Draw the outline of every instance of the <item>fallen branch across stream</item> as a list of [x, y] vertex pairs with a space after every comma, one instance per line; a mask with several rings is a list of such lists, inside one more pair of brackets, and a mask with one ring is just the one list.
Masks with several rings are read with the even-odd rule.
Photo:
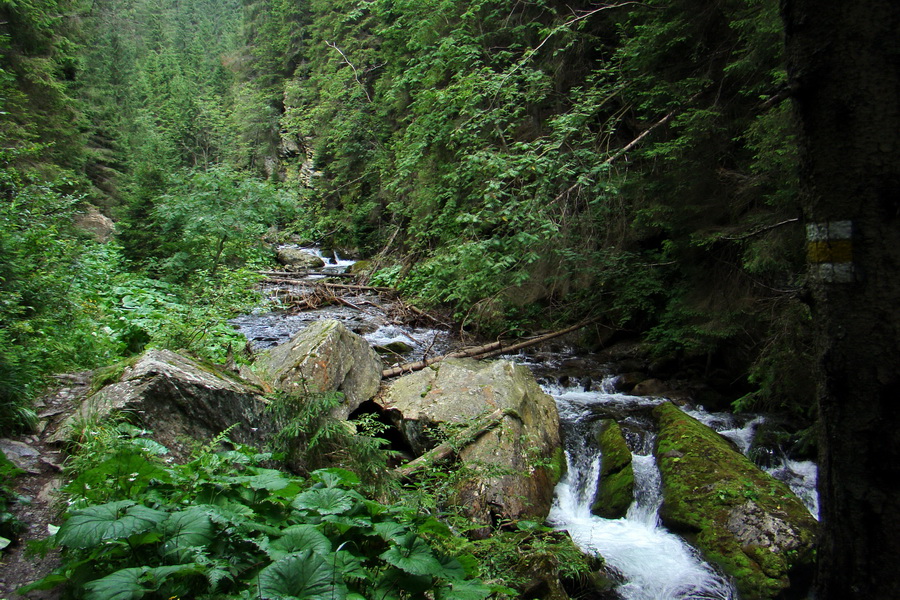
[[503, 341], [499, 341], [484, 345], [445, 355], [414, 362], [402, 364], [392, 368], [383, 370], [381, 378], [388, 378], [421, 370], [431, 365], [449, 358], [470, 358], [483, 359], [519, 350], [578, 330], [599, 320], [599, 318], [594, 318], [561, 330], [512, 344]]

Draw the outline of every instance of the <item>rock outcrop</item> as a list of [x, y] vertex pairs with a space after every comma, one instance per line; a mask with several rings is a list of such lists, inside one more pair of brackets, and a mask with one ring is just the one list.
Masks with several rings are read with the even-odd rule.
[[337, 391], [344, 393], [344, 402], [334, 413], [335, 418], [346, 419], [362, 403], [372, 398], [379, 389], [383, 365], [377, 354], [362, 337], [352, 332], [337, 320], [320, 320], [297, 333], [287, 342], [269, 350], [256, 364], [262, 369], [260, 375], [275, 387], [285, 392], [295, 394]]
[[130, 421], [153, 432], [153, 437], [169, 449], [176, 458], [185, 458], [193, 448], [190, 440], [206, 441], [233, 426], [228, 435], [230, 439], [244, 443], [260, 443], [265, 432], [263, 420], [264, 403], [258, 390], [223, 373], [214, 368], [167, 350], [152, 350], [141, 356], [132, 366], [125, 368], [118, 382], [106, 386], [83, 400], [80, 405], [48, 439], [53, 442], [64, 442], [80, 422], [97, 422], [113, 414], [123, 415]]
[[591, 509], [593, 514], [604, 518], [613, 519], [624, 517], [634, 498], [634, 475], [631, 452], [628, 447], [620, 427], [614, 420], [606, 419], [601, 422], [601, 428], [597, 437], [601, 452], [601, 469], [597, 492]]
[[303, 269], [315, 269], [324, 267], [325, 263], [323, 259], [309, 252], [296, 247], [288, 246], [280, 246], [276, 252], [276, 259], [280, 264], [294, 268]]
[[656, 454], [662, 477], [664, 501], [660, 514], [665, 526], [684, 535], [696, 545], [708, 559], [720, 565], [735, 581], [742, 598], [746, 600], [760, 600], [778, 597], [795, 582], [807, 578], [813, 565], [816, 522], [802, 503], [785, 484], [763, 472], [718, 434], [669, 403], [663, 403], [653, 410], [660, 424]]
[[470, 474], [459, 484], [454, 504], [461, 506], [474, 521], [486, 525], [505, 519], [544, 518], [549, 510], [555, 485], [561, 475], [565, 462], [560, 444], [558, 417], [553, 399], [542, 391], [528, 369], [508, 361], [477, 361], [466, 359], [450, 359], [396, 380], [381, 400], [416, 454], [422, 454], [440, 442], [448, 430], [477, 422], [487, 414], [499, 411], [502, 416], [500, 423], [459, 451], [458, 455]]
[[96, 206], [88, 205], [84, 212], [76, 215], [75, 220], [76, 227], [85, 231], [91, 235], [97, 242], [104, 243], [110, 240], [115, 233], [115, 224], [110, 218], [102, 214]]

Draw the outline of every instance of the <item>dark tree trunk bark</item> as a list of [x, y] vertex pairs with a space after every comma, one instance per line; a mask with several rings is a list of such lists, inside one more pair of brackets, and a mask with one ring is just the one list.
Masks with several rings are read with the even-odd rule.
[[900, 597], [900, 0], [782, 0], [790, 78], [795, 105], [802, 123], [802, 201], [807, 222], [809, 278], [819, 351], [820, 469], [821, 525], [816, 600], [893, 599]]

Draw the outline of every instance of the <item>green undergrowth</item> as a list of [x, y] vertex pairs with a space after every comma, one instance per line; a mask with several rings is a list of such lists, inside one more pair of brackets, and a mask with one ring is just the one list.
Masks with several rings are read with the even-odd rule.
[[11, 487], [15, 478], [24, 472], [17, 467], [0, 451], [0, 553], [11, 544], [23, 527], [23, 525], [11, 511], [11, 505], [20, 499]]
[[483, 598], [505, 590], [477, 579], [478, 563], [471, 555], [445, 553], [453, 534], [445, 523], [404, 503], [378, 503], [361, 494], [359, 477], [345, 468], [317, 469], [304, 479], [270, 467], [275, 456], [242, 445], [225, 452], [212, 451], [217, 443], [207, 445], [185, 464], [168, 464], [164, 449], [140, 436], [142, 432], [113, 428], [104, 436], [93, 461], [83, 457], [65, 491], [69, 499], [60, 528], [43, 545], [62, 549], [62, 565], [53, 573], [22, 591], [64, 586], [70, 597], [94, 600], [153, 598], [239, 599], [280, 598], [385, 599], [423, 597], [465, 600]]

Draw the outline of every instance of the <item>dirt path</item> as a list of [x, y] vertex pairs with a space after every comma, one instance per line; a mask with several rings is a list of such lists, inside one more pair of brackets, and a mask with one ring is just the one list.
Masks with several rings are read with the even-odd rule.
[[[15, 479], [13, 489], [23, 500], [12, 505], [12, 511], [25, 528], [11, 546], [0, 552], [0, 600], [22, 600], [26, 597], [15, 593], [16, 589], [49, 574], [59, 563], [57, 555], [53, 552], [44, 557], [26, 552], [28, 542], [45, 538], [49, 534], [48, 525], [59, 523], [57, 491], [61, 484], [61, 470], [64, 457], [59, 448], [44, 442], [45, 436], [51, 432], [52, 426], [61, 416], [70, 412], [75, 401], [87, 393], [90, 381], [89, 373], [58, 377], [62, 385], [39, 401], [35, 406], [41, 419], [37, 433], [11, 438], [0, 439], [0, 446], [7, 458], [27, 472]], [[32, 592], [27, 598], [53, 600], [61, 596], [57, 590]]]

